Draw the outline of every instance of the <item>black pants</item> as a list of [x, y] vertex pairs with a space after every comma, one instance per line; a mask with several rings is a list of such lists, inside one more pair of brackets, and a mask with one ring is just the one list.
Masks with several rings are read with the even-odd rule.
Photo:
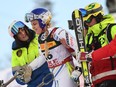
[[95, 85], [95, 87], [116, 87], [116, 80], [107, 80], [105, 81], [104, 81], [99, 84]]

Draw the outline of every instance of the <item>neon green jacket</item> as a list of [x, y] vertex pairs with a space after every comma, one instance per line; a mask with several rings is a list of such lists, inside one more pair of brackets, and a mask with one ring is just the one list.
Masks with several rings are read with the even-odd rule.
[[[98, 23], [91, 27], [89, 27], [86, 37], [86, 45], [88, 45], [87, 47], [89, 51], [98, 49], [108, 44], [108, 40], [106, 32], [107, 28], [108, 30], [108, 26], [109, 24], [113, 24], [115, 23], [114, 18], [110, 15], [106, 15], [105, 17], [104, 15], [104, 20], [102, 22]], [[113, 63], [112, 61], [109, 56], [109, 59], [108, 57], [106, 58], [101, 59], [103, 60], [96, 61], [92, 61], [91, 64], [90, 70], [92, 77], [92, 83], [95, 85], [100, 83], [106, 80], [116, 80], [116, 76], [115, 72], [116, 68], [112, 69], [114, 68], [112, 67], [116, 65], [116, 58], [113, 58]], [[111, 35], [112, 39], [115, 37], [116, 33], [116, 25], [114, 26], [112, 26], [111, 29]], [[100, 53], [96, 53], [97, 55], [101, 55], [105, 52], [98, 52]], [[104, 32], [101, 34], [100, 34], [103, 30]], [[108, 48], [107, 50], [109, 50]], [[107, 73], [109, 74], [106, 74]]]
[[38, 42], [38, 41], [37, 37], [38, 39], [37, 35], [30, 43], [28, 49], [26, 47], [20, 48], [16, 50], [12, 50], [12, 67], [21, 66], [28, 64], [34, 60], [35, 58], [39, 56]]
[[[93, 34], [95, 38], [97, 36], [98, 36], [102, 30], [106, 28], [108, 25], [108, 24], [112, 24], [115, 23], [114, 17], [111, 15], [105, 15], [104, 18], [105, 19], [101, 22], [94, 25], [90, 27], [89, 28], [87, 33], [86, 36], [85, 40], [86, 44], [92, 44], [93, 38]], [[98, 38], [102, 47], [106, 45], [107, 43], [108, 45], [108, 42], [106, 34], [104, 34], [102, 35]], [[116, 30], [116, 26], [113, 26], [111, 30], [112, 39], [113, 38], [114, 38]]]
[[[31, 30], [29, 30], [31, 34], [30, 41], [28, 43], [24, 43], [20, 42], [18, 44], [14, 43], [16, 42], [16, 39], [13, 43], [12, 49], [12, 71], [13, 75], [15, 74], [16, 70], [18, 70], [21, 68], [19, 67], [30, 63], [36, 58], [39, 58], [40, 53], [38, 52], [40, 52], [39, 48], [38, 39], [38, 35], [35, 36], [35, 32]], [[16, 82], [19, 84], [23, 85], [27, 84], [28, 87], [36, 87], [40, 84], [42, 83], [42, 79], [46, 77], [45, 76], [49, 74], [50, 72], [50, 70], [49, 70], [47, 62], [43, 63], [41, 66], [37, 67], [36, 68], [36, 69], [32, 71], [31, 79], [28, 83], [22, 82], [24, 81], [19, 78], [16, 78]], [[51, 75], [47, 77], [47, 81], [51, 80], [52, 78], [53, 80], [53, 76]], [[52, 87], [52, 83], [53, 81], [49, 84], [45, 85], [45, 87]], [[41, 62], [41, 58], [39, 62], [39, 60], [37, 60], [38, 64]]]

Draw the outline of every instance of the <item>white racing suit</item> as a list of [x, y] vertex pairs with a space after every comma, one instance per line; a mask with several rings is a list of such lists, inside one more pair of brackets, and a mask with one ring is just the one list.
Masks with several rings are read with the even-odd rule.
[[[74, 67], [72, 55], [71, 53], [74, 52], [76, 51], [74, 51], [77, 46], [75, 44], [75, 39], [67, 32], [63, 29], [59, 28], [49, 28], [48, 30], [49, 34], [48, 32], [48, 37], [45, 39], [44, 36], [45, 38], [45, 33], [42, 33], [39, 37], [39, 41], [41, 50], [43, 53], [44, 55], [45, 53], [45, 40], [47, 41], [47, 46], [49, 50], [48, 57], [46, 59], [48, 63], [48, 65], [52, 73], [54, 74], [55, 78], [54, 82], [53, 83], [53, 87], [77, 87], [77, 84], [74, 83], [70, 76], [70, 75], [72, 71], [73, 69], [74, 71]], [[60, 42], [61, 41], [59, 40], [64, 38], [66, 42], [66, 44], [70, 47], [68, 48], [67, 48]]]

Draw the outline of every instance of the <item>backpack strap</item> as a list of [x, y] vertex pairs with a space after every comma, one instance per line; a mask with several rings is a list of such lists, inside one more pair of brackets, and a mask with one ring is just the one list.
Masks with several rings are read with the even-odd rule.
[[[112, 39], [111, 30], [112, 26], [116, 25], [116, 23], [112, 24], [109, 24], [107, 27], [106, 33], [108, 41], [110, 42]], [[112, 56], [110, 56], [111, 63], [112, 69], [113, 71], [114, 69], [114, 62]]]
[[111, 30], [112, 26], [116, 25], [116, 23], [112, 23], [114, 24], [110, 24], [107, 26], [106, 35], [107, 33], [107, 38], [109, 42], [112, 40]]

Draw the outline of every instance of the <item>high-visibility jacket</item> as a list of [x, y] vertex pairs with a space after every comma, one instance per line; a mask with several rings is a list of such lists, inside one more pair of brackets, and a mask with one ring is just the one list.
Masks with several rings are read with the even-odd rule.
[[[110, 15], [106, 15], [105, 17], [104, 15], [104, 20], [101, 22], [94, 25], [90, 27], [89, 26], [88, 32], [86, 36], [86, 40], [87, 50], [91, 51], [92, 50], [96, 50], [102, 47], [103, 47], [108, 44], [108, 38], [107, 40], [106, 30], [109, 23], [111, 24], [114, 23], [114, 18]], [[116, 80], [116, 58], [112, 58], [109, 57], [105, 58], [100, 58], [102, 59], [98, 58], [99, 59], [101, 60], [97, 61], [94, 61], [94, 57], [92, 62], [91, 64], [90, 71], [92, 75], [92, 80], [94, 85], [101, 83], [102, 81], [109, 80]], [[114, 37], [116, 33], [116, 26], [113, 26], [111, 30], [112, 39], [113, 37], [114, 39]], [[93, 56], [101, 55], [100, 54], [102, 53], [103, 55], [103, 52], [99, 53], [95, 53], [98, 54]]]
[[[38, 40], [38, 36], [33, 35], [36, 36], [31, 40], [33, 41], [30, 41], [28, 48], [23, 46], [23, 47], [18, 48], [16, 47], [17, 49], [14, 50], [13, 48], [12, 53], [12, 64], [13, 74], [17, 71], [15, 70], [19, 70], [17, 69], [21, 67], [19, 66], [27, 65], [29, 64], [36, 58], [40, 55], [39, 53]], [[28, 87], [36, 87], [40, 84], [41, 84], [43, 79], [50, 73], [50, 70], [49, 70], [47, 62], [44, 63], [44, 64], [33, 71], [32, 72], [31, 81], [27, 83]], [[24, 85], [27, 84], [22, 81], [18, 79], [16, 79], [17, 83], [22, 84], [20, 85]], [[51, 87], [52, 85], [52, 81], [50, 84], [43, 86], [46, 87]], [[50, 76], [46, 78], [48, 79], [46, 80], [50, 80], [54, 77]], [[16, 45], [15, 43], [14, 45]]]
[[31, 41], [28, 48], [24, 47], [20, 48], [17, 49], [12, 51], [12, 67], [18, 66], [22, 66], [28, 64], [34, 60], [35, 58], [39, 56], [39, 52], [38, 45], [37, 37], [33, 39], [32, 42]]

